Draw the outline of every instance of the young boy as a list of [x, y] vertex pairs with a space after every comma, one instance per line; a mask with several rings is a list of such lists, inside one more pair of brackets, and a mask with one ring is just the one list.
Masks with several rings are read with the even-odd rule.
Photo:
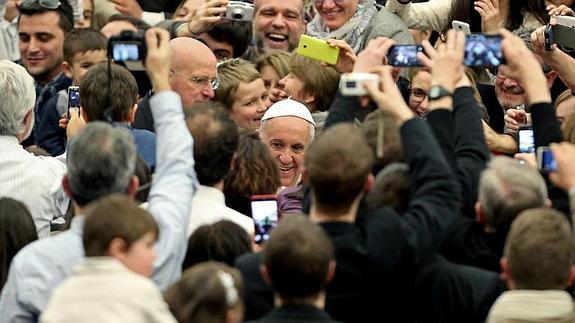
[[223, 103], [238, 126], [252, 130], [259, 128], [263, 115], [268, 107], [264, 101], [268, 95], [263, 80], [253, 64], [242, 59], [233, 59], [225, 61], [218, 66], [218, 72], [220, 83], [215, 92], [214, 100]]
[[[64, 42], [64, 60], [62, 64], [65, 74], [72, 79], [73, 85], [79, 86], [88, 69], [92, 66], [106, 60], [107, 56], [107, 40], [103, 34], [96, 30], [88, 29], [75, 29], [66, 35]], [[50, 119], [48, 122], [38, 123], [45, 126], [38, 129], [38, 145], [53, 156], [59, 155], [65, 152], [66, 144], [66, 132], [59, 127], [59, 120], [63, 114], [67, 111], [68, 105], [68, 96], [67, 89], [59, 92], [54, 98], [57, 102], [55, 111], [46, 111], [45, 116]]]
[[154, 218], [146, 211], [140, 208], [125, 195], [114, 194], [99, 199], [86, 208], [83, 241], [86, 258], [74, 270], [71, 276], [55, 289], [47, 306], [40, 318], [40, 322], [47, 323], [55, 322], [64, 323], [71, 322], [101, 322], [176, 322], [157, 287], [148, 277], [152, 274], [154, 260], [156, 256], [154, 246], [159, 230]]

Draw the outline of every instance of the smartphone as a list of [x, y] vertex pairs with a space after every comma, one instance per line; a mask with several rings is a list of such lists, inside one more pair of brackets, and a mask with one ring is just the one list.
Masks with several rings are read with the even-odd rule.
[[73, 108], [80, 108], [80, 98], [79, 87], [77, 86], [69, 86], [68, 89], [68, 101], [67, 118], [69, 119], [71, 118], [70, 109]]
[[251, 198], [251, 209], [255, 227], [255, 241], [257, 244], [261, 244], [268, 240], [270, 235], [270, 231], [276, 227], [277, 227], [279, 219], [278, 214], [278, 209], [276, 197], [275, 195], [253, 195]]
[[546, 172], [544, 173], [552, 172], [557, 170], [557, 164], [552, 153], [552, 152], [549, 147], [539, 147], [538, 146], [536, 155], [538, 167], [541, 172]]
[[531, 153], [535, 152], [535, 145], [534, 141], [533, 130], [531, 126], [524, 126], [520, 127], [518, 132], [519, 142], [519, 151], [522, 153]]
[[462, 31], [467, 35], [471, 34], [470, 25], [467, 23], [457, 20], [453, 20], [452, 23], [452, 28], [456, 30]]
[[554, 28], [552, 25], [548, 24], [547, 24], [545, 29], [544, 32], [544, 45], [546, 50], [548, 51], [552, 50], [552, 45], [555, 44], [554, 35]]
[[298, 46], [296, 50], [297, 54], [313, 59], [325, 62], [332, 65], [336, 65], [338, 58], [340, 49], [337, 47], [332, 47], [324, 40], [312, 37], [306, 35], [302, 35], [299, 40]]
[[575, 17], [565, 16], [555, 16], [557, 23], [553, 28], [553, 37], [554, 43], [570, 49], [575, 49]]
[[416, 66], [423, 66], [417, 57], [417, 53], [423, 52], [423, 47], [419, 45], [395, 45], [390, 48], [388, 55], [387, 54], [388, 65], [395, 66], [401, 66], [405, 67]]
[[494, 67], [505, 63], [505, 61], [501, 49], [501, 36], [497, 35], [476, 34], [466, 35], [464, 62], [464, 66], [483, 67]]

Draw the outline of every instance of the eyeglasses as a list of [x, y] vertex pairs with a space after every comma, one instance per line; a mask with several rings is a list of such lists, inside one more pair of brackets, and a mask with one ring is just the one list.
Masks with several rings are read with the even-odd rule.
[[20, 5], [21, 10], [22, 9], [32, 9], [37, 8], [39, 7], [44, 9], [53, 10], [58, 9], [61, 5], [61, 4], [59, 0], [24, 0]]
[[170, 70], [170, 72], [184, 77], [186, 78], [196, 86], [199, 87], [204, 87], [209, 85], [213, 90], [215, 90], [219, 87], [220, 83], [220, 81], [218, 77], [214, 78], [211, 79], [207, 77], [195, 76], [189, 76], [179, 72], [172, 70]]
[[428, 92], [420, 88], [412, 88], [411, 91], [411, 99], [416, 102], [420, 102], [424, 101], [427, 96], [428, 98]]

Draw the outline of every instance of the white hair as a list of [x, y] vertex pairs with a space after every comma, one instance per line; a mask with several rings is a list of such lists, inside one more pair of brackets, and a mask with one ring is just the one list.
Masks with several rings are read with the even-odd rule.
[[22, 133], [25, 129], [24, 118], [27, 113], [34, 108], [36, 97], [34, 82], [33, 78], [29, 75], [25, 68], [6, 59], [0, 60], [0, 135], [16, 136]]

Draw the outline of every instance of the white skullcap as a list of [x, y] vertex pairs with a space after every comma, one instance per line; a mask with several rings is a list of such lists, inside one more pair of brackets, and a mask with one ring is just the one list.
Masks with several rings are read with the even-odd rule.
[[274, 118], [279, 117], [291, 116], [300, 118], [314, 125], [315, 127], [315, 123], [310, 112], [307, 107], [303, 104], [297, 101], [290, 99], [284, 99], [286, 100], [279, 101], [275, 103], [266, 111], [261, 120], [263, 121]]

